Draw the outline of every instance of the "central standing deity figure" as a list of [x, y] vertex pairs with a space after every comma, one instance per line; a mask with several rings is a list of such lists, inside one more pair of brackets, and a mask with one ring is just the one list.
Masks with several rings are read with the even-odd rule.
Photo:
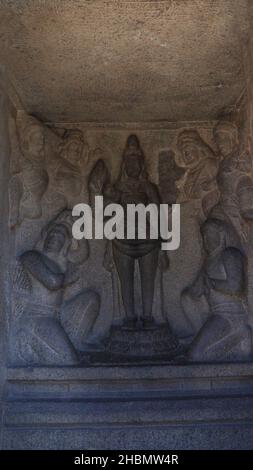
[[[135, 311], [134, 294], [134, 279], [135, 261], [137, 261], [139, 266], [141, 283], [142, 305], [142, 311], [141, 320], [144, 328], [151, 327], [154, 323], [154, 319], [152, 316], [152, 310], [156, 272], [157, 271], [160, 243], [158, 239], [137, 239], [127, 239], [125, 230], [125, 237], [122, 239], [114, 239], [112, 242], [112, 253], [118, 274], [120, 282], [122, 297], [125, 313], [124, 326], [128, 328], [134, 328], [138, 321], [138, 317]], [[101, 188], [106, 201], [121, 204], [126, 214], [127, 204], [143, 204], [144, 207], [151, 203], [159, 205], [160, 200], [157, 187], [149, 181], [145, 166], [145, 158], [137, 136], [131, 134], [127, 140], [126, 146], [124, 151], [120, 174], [118, 179], [114, 185], [110, 185], [106, 180], [107, 170], [104, 164], [101, 160], [97, 162], [91, 174], [89, 183], [90, 189], [94, 194], [95, 187], [101, 191]], [[147, 220], [147, 236], [149, 229], [149, 223]]]

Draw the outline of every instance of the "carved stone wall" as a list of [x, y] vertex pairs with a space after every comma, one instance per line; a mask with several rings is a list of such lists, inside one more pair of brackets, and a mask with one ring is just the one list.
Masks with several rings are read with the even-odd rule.
[[[251, 149], [247, 137], [247, 108], [242, 106], [236, 119], [231, 115], [218, 122], [188, 123], [172, 127], [136, 125], [132, 127], [55, 123], [43, 123], [23, 112], [9, 113], [8, 124], [5, 134], [10, 136], [10, 179], [8, 187], [9, 215], [6, 231], [10, 238], [5, 243], [11, 251], [7, 253], [10, 285], [6, 284], [8, 303], [6, 310], [8, 327], [7, 380], [5, 387], [4, 447], [22, 446], [30, 448], [38, 447], [38, 433], [21, 444], [18, 426], [31, 425], [29, 416], [37, 416], [42, 435], [47, 424], [35, 413], [50, 414], [48, 404], [36, 406], [40, 385], [53, 400], [67, 397], [63, 384], [65, 379], [72, 390], [73, 401], [77, 395], [75, 374], [67, 371], [78, 369], [81, 397], [89, 400], [95, 390], [89, 388], [85, 377], [94, 366], [100, 366], [101, 378], [108, 366], [111, 399], [116, 373], [122, 374], [121, 366], [127, 366], [125, 384], [131, 383], [131, 365], [138, 366], [140, 380], [136, 378], [133, 395], [137, 392], [144, 396], [148, 392], [141, 383], [152, 364], [149, 386], [153, 390], [155, 377], [160, 376], [160, 386], [170, 394], [171, 382], [164, 386], [160, 374], [172, 374], [173, 366], [178, 373], [175, 394], [180, 396], [182, 380], [189, 398], [195, 396], [191, 375], [197, 374], [198, 393], [213, 386], [200, 378], [203, 371], [195, 363], [204, 363], [211, 375], [216, 363], [220, 384], [230, 376], [232, 390], [236, 390], [237, 380], [246, 380], [247, 365], [252, 358], [252, 326], [250, 272], [252, 257], [250, 238], [253, 194]], [[92, 203], [94, 195], [103, 195], [106, 200], [124, 203], [126, 196], [139, 203], [144, 193], [148, 201], [181, 204], [181, 243], [178, 250], [164, 254], [156, 245], [150, 250], [145, 244], [132, 248], [101, 240], [73, 240], [71, 230], [74, 219], [71, 212], [73, 205], [81, 202]], [[81, 442], [88, 442], [85, 433], [79, 436], [71, 431], [72, 447]], [[27, 410], [19, 410], [20, 386], [29, 403]], [[237, 361], [245, 362], [243, 378], [238, 379]], [[96, 377], [100, 391], [97, 397], [99, 404], [107, 392]], [[67, 418], [72, 426], [76, 412], [71, 403]], [[109, 416], [103, 408], [103, 419], [108, 420]], [[140, 414], [145, 423], [145, 411], [141, 409]], [[80, 414], [82, 426], [88, 424]], [[64, 429], [62, 421], [57, 427]], [[46, 447], [53, 447], [48, 440]]]
[[[10, 201], [11, 209], [10, 220], [11, 232], [15, 234], [15, 256], [17, 257], [38, 245], [41, 233], [47, 224], [65, 209], [71, 209], [75, 203], [89, 202], [89, 192], [88, 183], [92, 169], [98, 160], [102, 159], [107, 167], [112, 183], [116, 182], [119, 175], [125, 144], [131, 129], [88, 129], [77, 123], [71, 126], [58, 124], [46, 126], [19, 112], [16, 122], [11, 121], [12, 143], [12, 177], [10, 187]], [[178, 142], [178, 136], [189, 135], [194, 124], [188, 123], [186, 129], [133, 129], [140, 141], [146, 160], [146, 166], [150, 180], [160, 188], [163, 202], [173, 203], [182, 201], [182, 224], [180, 249], [169, 254], [170, 266], [163, 272], [159, 269], [156, 276], [153, 307], [153, 313], [157, 321], [168, 320], [174, 333], [182, 338], [188, 335], [187, 324], [182, 313], [180, 296], [182, 291], [193, 279], [201, 264], [201, 244], [199, 225], [205, 218], [202, 202], [209, 194], [212, 202], [213, 193], [217, 190], [215, 176], [218, 166], [218, 158], [215, 153], [215, 145], [212, 134], [212, 123], [204, 125], [198, 130], [196, 146], [203, 145], [203, 158], [196, 170], [187, 173]], [[95, 336], [103, 337], [113, 323], [120, 322], [124, 314], [117, 273], [114, 266], [111, 271], [106, 264], [110, 263], [110, 249], [105, 241], [90, 240], [89, 245], [89, 255], [86, 261], [79, 266], [79, 279], [68, 288], [67, 297], [71, 297], [83, 289], [90, 289], [100, 296], [100, 310], [93, 332]], [[30, 165], [29, 159], [21, 149], [24, 131], [28, 141], [33, 138], [32, 129], [43, 132], [44, 142], [39, 167]], [[82, 154], [75, 168], [67, 159], [67, 145], [72, 136], [74, 141], [81, 142]], [[139, 273], [135, 273], [137, 288], [135, 293], [137, 308], [141, 308]], [[13, 256], [14, 283], [20, 296], [18, 284], [19, 276], [15, 276], [17, 260]], [[187, 194], [186, 186], [196, 195]], [[13, 305], [14, 312], [20, 308]], [[19, 195], [19, 201], [12, 194]], [[202, 192], [203, 181], [206, 186]], [[210, 161], [210, 167], [206, 164]], [[36, 182], [33, 186], [33, 178]]]
[[[166, 358], [166, 352], [176, 361], [187, 349], [211, 313], [214, 302], [208, 298], [213, 295], [221, 309], [236, 309], [233, 297], [238, 287], [231, 287], [227, 298], [218, 300], [220, 295], [213, 285], [206, 295], [208, 275], [205, 264], [210, 260], [201, 229], [210, 218], [211, 243], [217, 244], [213, 249], [218, 250], [216, 271], [224, 271], [223, 278], [211, 276], [209, 284], [221, 280], [229, 283], [227, 270], [236, 262], [229, 254], [228, 267], [223, 259], [223, 249], [237, 249], [242, 259], [242, 274], [236, 271], [239, 291], [245, 305], [250, 291], [248, 287], [248, 274], [251, 257], [249, 238], [253, 185], [252, 181], [251, 148], [245, 136], [247, 130], [229, 116], [227, 120], [199, 125], [188, 123], [178, 129], [140, 126], [131, 129], [119, 127], [107, 128], [103, 125], [92, 128], [79, 123], [70, 125], [58, 123], [48, 125], [20, 111], [15, 118], [11, 117], [9, 123], [12, 144], [11, 177], [9, 188], [10, 215], [9, 220], [10, 232], [15, 239], [15, 248], [12, 258], [12, 276], [14, 292], [9, 320], [11, 327], [10, 364], [65, 365], [83, 362], [116, 361], [135, 360], [143, 349], [144, 360], [151, 360], [161, 353]], [[181, 242], [178, 250], [167, 253], [160, 252], [149, 262], [143, 243], [144, 256], [137, 250], [130, 264], [129, 251], [105, 240], [74, 241], [71, 234], [72, 221], [71, 210], [74, 204], [91, 202], [93, 195], [104, 195], [105, 199], [120, 202], [125, 190], [123, 174], [130, 171], [131, 157], [134, 163], [138, 158], [145, 174], [138, 190], [135, 182], [128, 196], [140, 202], [137, 195], [152, 193], [158, 202], [181, 204]], [[159, 330], [150, 333], [156, 346], [148, 352], [145, 345], [148, 333], [143, 333], [138, 322], [152, 320]], [[49, 335], [51, 322], [56, 322], [55, 335], [59, 337], [59, 350], [55, 357]], [[125, 321], [137, 323], [135, 336], [125, 332], [123, 338], [121, 328]], [[214, 233], [214, 228], [227, 239], [222, 248]], [[252, 323], [247, 305], [245, 307], [245, 326]], [[251, 359], [251, 346], [247, 346], [242, 358]], [[51, 353], [41, 351], [41, 342], [46, 342]], [[203, 285], [196, 296], [196, 285], [201, 277]], [[60, 244], [63, 238], [62, 246], [54, 252], [51, 246]], [[221, 361], [226, 358], [217, 353], [215, 360]], [[167, 325], [171, 333], [166, 337], [166, 327], [162, 325]], [[234, 357], [240, 358], [240, 346]], [[149, 290], [151, 297], [140, 293]], [[251, 345], [251, 332], [247, 336]], [[69, 349], [65, 359], [65, 348]], [[137, 344], [145, 344], [138, 349]]]

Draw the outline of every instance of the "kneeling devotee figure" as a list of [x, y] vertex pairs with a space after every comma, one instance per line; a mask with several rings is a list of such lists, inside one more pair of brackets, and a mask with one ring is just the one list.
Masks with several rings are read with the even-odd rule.
[[64, 211], [43, 230], [41, 238], [38, 244], [34, 249], [24, 252], [19, 258], [19, 276], [17, 283], [25, 288], [24, 305], [23, 314], [15, 326], [16, 332], [17, 354], [21, 362], [39, 365], [70, 365], [78, 362], [76, 350], [83, 350], [99, 312], [100, 301], [97, 294], [89, 290], [83, 290], [66, 301], [64, 295], [66, 288], [78, 280], [78, 265], [86, 260], [88, 256], [88, 247], [87, 242], [74, 249], [72, 246], [73, 242], [71, 230], [71, 214], [68, 210]]
[[[208, 219], [203, 225], [201, 229], [204, 247], [207, 256], [199, 273], [194, 283], [184, 291], [182, 295], [183, 305], [187, 305], [186, 300], [190, 298], [193, 302], [204, 295], [209, 307], [209, 313], [206, 320], [195, 337], [188, 351], [188, 360], [193, 361], [211, 361], [242, 360], [249, 359], [252, 354], [252, 332], [248, 322], [248, 313], [246, 299], [246, 279], [245, 270], [246, 260], [241, 250], [233, 244], [233, 227], [226, 222], [214, 219]], [[185, 310], [185, 313], [191, 323], [191, 312]]]

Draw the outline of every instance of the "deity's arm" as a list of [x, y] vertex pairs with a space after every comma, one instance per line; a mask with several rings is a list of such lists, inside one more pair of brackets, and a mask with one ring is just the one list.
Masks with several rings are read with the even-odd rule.
[[25, 270], [30, 274], [48, 289], [51, 290], [57, 290], [63, 286], [65, 274], [58, 272], [57, 265], [43, 255], [39, 252], [35, 250], [31, 250], [24, 253], [20, 256], [20, 260]]

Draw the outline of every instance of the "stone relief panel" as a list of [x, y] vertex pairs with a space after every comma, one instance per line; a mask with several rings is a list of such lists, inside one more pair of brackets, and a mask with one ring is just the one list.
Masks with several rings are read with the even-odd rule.
[[[139, 131], [133, 134], [127, 130], [89, 129], [77, 124], [64, 129], [58, 124], [49, 126], [39, 122], [36, 118], [23, 115], [16, 120], [17, 132], [12, 132], [12, 176], [9, 189], [10, 199], [10, 226], [15, 237], [14, 292], [11, 322], [11, 363], [15, 365], [66, 365], [101, 362], [182, 361], [215, 361], [248, 359], [251, 354], [251, 322], [247, 304], [248, 278], [247, 261], [253, 193], [251, 140], [244, 147], [240, 145], [238, 129], [232, 122], [222, 122], [199, 130], [191, 127], [180, 130]], [[181, 203], [181, 244], [179, 250], [168, 254], [160, 249], [160, 242], [149, 239], [140, 241], [116, 240], [109, 242], [105, 240], [74, 241], [71, 234], [71, 209], [75, 203], [89, 202], [93, 205], [95, 195], [103, 195], [105, 204], [113, 202], [125, 206], [129, 203]]]

